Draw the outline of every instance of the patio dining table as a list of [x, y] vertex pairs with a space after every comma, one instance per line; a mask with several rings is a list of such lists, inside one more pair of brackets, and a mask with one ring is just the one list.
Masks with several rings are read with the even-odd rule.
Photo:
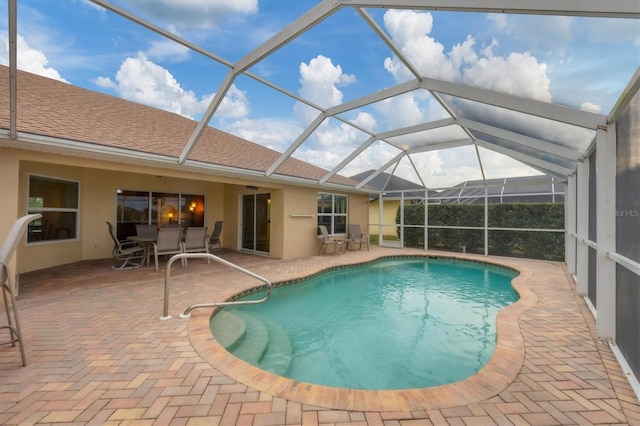
[[157, 242], [157, 237], [145, 236], [140, 236], [134, 235], [136, 236], [131, 236], [127, 237], [127, 240], [141, 243], [144, 245], [146, 252], [146, 258], [143, 262], [143, 267], [146, 260], [146, 265], [149, 266], [150, 262], [151, 255], [153, 251], [153, 243]]

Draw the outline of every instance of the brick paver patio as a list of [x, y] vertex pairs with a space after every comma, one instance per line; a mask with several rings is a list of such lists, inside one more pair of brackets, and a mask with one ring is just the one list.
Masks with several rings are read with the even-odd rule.
[[[184, 270], [176, 263], [173, 272], [169, 310], [173, 319], [161, 322], [165, 271], [156, 272], [153, 267], [124, 271], [111, 271], [112, 260], [90, 261], [22, 275], [20, 279], [18, 305], [28, 365], [22, 368], [18, 348], [0, 345], [0, 425], [26, 424], [199, 425], [342, 425], [566, 425], [613, 424], [640, 425], [640, 405], [609, 347], [595, 341], [595, 322], [582, 298], [577, 297], [562, 264], [531, 260], [487, 258], [524, 271], [521, 278], [522, 291], [529, 292], [529, 304], [514, 310], [503, 322], [518, 325], [506, 341], [507, 362], [493, 362], [494, 383], [471, 381], [439, 394], [432, 389], [416, 393], [381, 394], [388, 400], [357, 401], [357, 394], [336, 393], [312, 387], [294, 392], [281, 382], [257, 375], [243, 377], [233, 356], [219, 360], [215, 342], [205, 343], [199, 324], [211, 314], [211, 310], [197, 309], [189, 320], [177, 317], [189, 304], [223, 300], [240, 290], [258, 283], [222, 265], [192, 259]], [[359, 263], [381, 256], [426, 252], [373, 247], [369, 250], [283, 261], [225, 251], [215, 253], [273, 281], [299, 278], [339, 264]], [[522, 356], [516, 366], [510, 365], [520, 352]]]

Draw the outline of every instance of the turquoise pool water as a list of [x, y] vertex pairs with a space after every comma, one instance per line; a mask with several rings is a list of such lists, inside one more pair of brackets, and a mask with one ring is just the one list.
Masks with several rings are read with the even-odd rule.
[[[377, 261], [366, 265], [330, 271], [299, 283], [274, 289], [271, 298], [262, 304], [225, 307], [212, 318], [211, 329], [218, 341], [236, 356], [267, 371], [299, 381], [323, 385], [356, 389], [404, 389], [428, 387], [458, 381], [474, 374], [485, 365], [494, 352], [496, 336], [495, 318], [499, 310], [517, 300], [517, 295], [510, 284], [516, 273], [506, 269], [478, 263], [428, 258], [396, 258]], [[260, 298], [264, 293], [257, 293], [246, 298]]]

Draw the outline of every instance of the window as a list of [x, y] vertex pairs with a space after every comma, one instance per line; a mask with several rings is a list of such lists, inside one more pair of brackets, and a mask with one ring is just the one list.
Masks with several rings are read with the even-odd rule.
[[180, 224], [184, 226], [204, 226], [204, 195], [199, 195], [123, 190], [117, 190], [117, 209], [116, 230], [118, 240], [124, 240], [129, 236], [136, 235], [135, 224], [155, 224], [160, 227], [170, 225]]
[[347, 231], [347, 196], [327, 193], [318, 193], [318, 225], [325, 225], [330, 234], [345, 234]]
[[27, 235], [27, 242], [50, 241], [76, 239], [77, 235], [78, 215], [79, 183], [40, 176], [29, 175], [28, 214], [41, 213], [42, 217], [30, 223]]

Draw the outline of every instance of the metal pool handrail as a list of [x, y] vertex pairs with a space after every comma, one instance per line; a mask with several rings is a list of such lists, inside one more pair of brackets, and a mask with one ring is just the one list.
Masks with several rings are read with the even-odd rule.
[[210, 253], [181, 253], [173, 256], [168, 260], [165, 276], [164, 303], [163, 315], [159, 320], [167, 320], [172, 318], [168, 313], [170, 280], [171, 266], [175, 260], [187, 258], [203, 258], [210, 259], [235, 269], [260, 281], [266, 284], [266, 295], [261, 299], [256, 300], [240, 301], [216, 302], [203, 303], [190, 305], [180, 316], [180, 318], [189, 318], [192, 310], [200, 308], [234, 305], [239, 305], [256, 304], [264, 302], [270, 297], [272, 288], [271, 282], [267, 279], [232, 263]]

